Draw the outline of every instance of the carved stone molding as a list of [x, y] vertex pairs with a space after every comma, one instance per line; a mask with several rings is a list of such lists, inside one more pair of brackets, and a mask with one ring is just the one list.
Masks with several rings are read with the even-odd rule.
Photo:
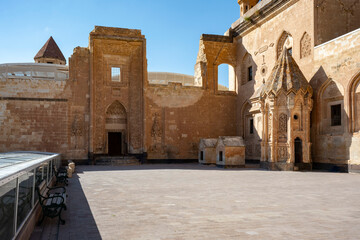
[[82, 136], [83, 134], [83, 125], [81, 121], [81, 119], [77, 113], [74, 117], [71, 128], [71, 132], [73, 136]]
[[300, 46], [300, 57], [303, 58], [310, 56], [312, 51], [311, 42], [311, 38], [308, 33], [305, 32], [302, 38], [301, 37]]
[[287, 132], [287, 115], [283, 113], [281, 115], [280, 113], [279, 120], [279, 131], [282, 132]]
[[106, 112], [107, 115], [117, 115], [126, 116], [126, 112], [125, 109], [122, 104], [118, 101], [114, 101], [108, 108]]
[[287, 158], [287, 147], [279, 147], [278, 150], [278, 159], [281, 160], [286, 160]]
[[151, 135], [153, 143], [157, 143], [161, 142], [162, 134], [162, 129], [160, 121], [160, 115], [159, 113], [155, 113], [153, 116], [153, 118], [154, 118], [152, 127], [151, 131]]

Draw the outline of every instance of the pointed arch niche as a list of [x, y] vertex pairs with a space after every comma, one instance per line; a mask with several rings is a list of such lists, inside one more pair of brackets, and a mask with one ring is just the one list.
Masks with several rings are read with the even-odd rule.
[[107, 150], [108, 154], [114, 156], [123, 155], [127, 152], [126, 148], [127, 138], [127, 114], [125, 108], [119, 101], [115, 100], [106, 110], [106, 122], [105, 129], [107, 136]]
[[251, 160], [260, 160], [261, 156], [261, 145], [260, 145], [262, 133], [262, 119], [260, 111], [253, 111], [251, 103], [245, 101], [241, 109], [241, 117], [242, 115], [241, 124], [241, 133], [245, 142], [246, 146], [245, 151], [246, 159]]
[[282, 52], [285, 46], [288, 49], [292, 56], [293, 43], [293, 39], [292, 36], [289, 32], [285, 31], [281, 34], [281, 35], [278, 41], [277, 46], [277, 52], [276, 59], [278, 59]]
[[246, 53], [242, 59], [241, 66], [241, 83], [242, 85], [247, 83], [250, 82], [255, 79], [256, 65], [252, 57], [249, 53]]
[[350, 82], [349, 89], [349, 101], [350, 109], [349, 129], [351, 133], [359, 133], [360, 131], [360, 72], [358, 72], [352, 79]]
[[319, 103], [320, 103], [319, 111], [320, 121], [320, 134], [343, 134], [345, 130], [346, 114], [344, 108], [344, 92], [343, 88], [340, 84], [336, 82], [329, 78], [322, 86], [320, 89]]

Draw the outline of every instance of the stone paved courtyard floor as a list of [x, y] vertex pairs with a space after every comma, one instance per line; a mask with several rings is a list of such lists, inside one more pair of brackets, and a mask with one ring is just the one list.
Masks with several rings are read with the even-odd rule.
[[76, 168], [77, 173], [70, 180], [68, 188], [69, 198], [67, 203], [68, 209], [63, 215], [67, 224], [58, 226], [56, 220], [47, 220], [40, 226], [36, 227], [31, 239], [57, 239], [84, 239], [317, 239], [360, 239], [360, 175], [341, 173], [315, 172], [276, 172], [248, 169], [234, 170], [225, 170], [210, 166], [199, 166], [195, 164], [184, 164], [180, 165], [150, 165], [117, 167], [105, 166], [80, 166]]

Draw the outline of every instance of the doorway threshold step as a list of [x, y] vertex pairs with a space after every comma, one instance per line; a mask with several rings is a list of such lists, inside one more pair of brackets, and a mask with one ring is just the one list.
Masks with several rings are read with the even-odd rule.
[[133, 157], [125, 156], [123, 157], [103, 157], [96, 159], [96, 165], [105, 165], [116, 166], [135, 165], [140, 165], [140, 161], [137, 158]]

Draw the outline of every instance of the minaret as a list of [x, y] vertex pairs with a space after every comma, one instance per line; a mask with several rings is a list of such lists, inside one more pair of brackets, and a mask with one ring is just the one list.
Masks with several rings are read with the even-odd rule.
[[52, 37], [51, 36], [48, 40], [35, 56], [34, 59], [36, 63], [40, 63], [57, 64], [64, 65], [66, 64], [66, 60], [58, 46]]
[[240, 5], [240, 15], [241, 17], [249, 10], [256, 5], [259, 1], [260, 0], [238, 0], [238, 4]]

